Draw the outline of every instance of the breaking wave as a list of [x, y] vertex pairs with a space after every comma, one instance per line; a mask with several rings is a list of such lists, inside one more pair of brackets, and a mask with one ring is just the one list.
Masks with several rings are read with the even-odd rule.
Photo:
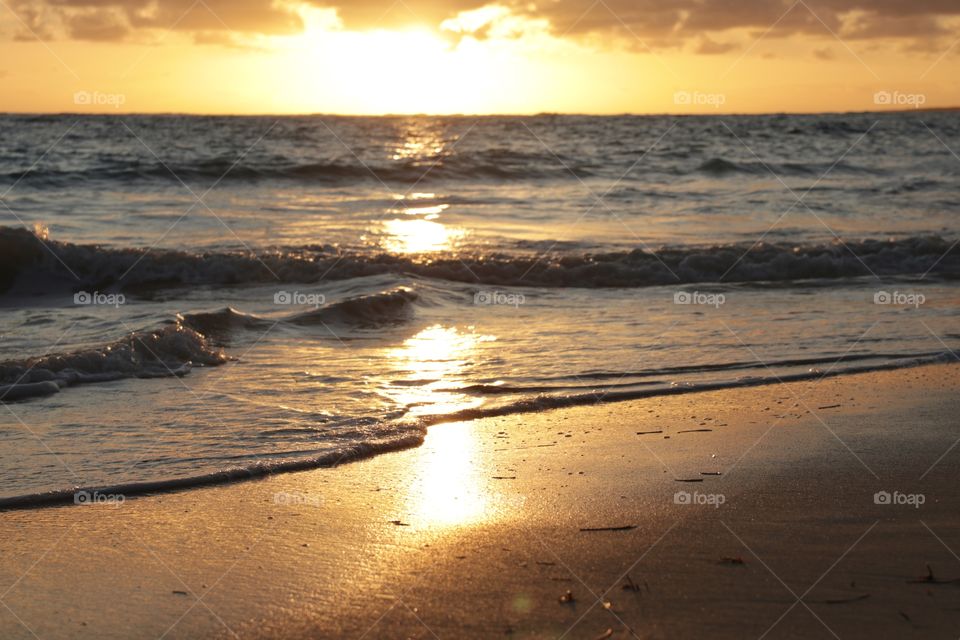
[[26, 294], [49, 292], [51, 280], [73, 288], [133, 290], [140, 288], [186, 285], [241, 285], [261, 283], [307, 283], [388, 274], [403, 274], [465, 283], [551, 287], [637, 287], [710, 282], [743, 283], [932, 274], [951, 279], [960, 275], [960, 253], [951, 250], [953, 242], [936, 236], [883, 240], [867, 240], [821, 244], [764, 243], [753, 245], [689, 246], [589, 254], [460, 256], [428, 259], [381, 253], [336, 253], [328, 249], [311, 247], [261, 253], [202, 253], [79, 245], [51, 240], [24, 229], [0, 228], [0, 290]]
[[179, 321], [157, 330], [134, 332], [113, 343], [67, 353], [53, 354], [0, 363], [0, 403], [57, 393], [64, 387], [76, 384], [110, 381], [128, 377], [150, 378], [186, 375], [194, 365], [215, 366], [227, 362], [227, 357], [222, 350], [211, 345], [205, 336]]

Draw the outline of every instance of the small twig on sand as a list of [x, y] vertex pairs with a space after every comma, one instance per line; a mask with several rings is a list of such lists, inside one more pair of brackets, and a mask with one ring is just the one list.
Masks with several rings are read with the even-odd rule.
[[704, 428], [702, 429], [693, 429], [681, 430], [677, 431], [678, 435], [680, 433], [687, 433], [706, 432], [710, 432], [713, 430], [711, 429]]
[[928, 563], [927, 568], [927, 575], [919, 578], [908, 580], [907, 583], [918, 584], [955, 584], [960, 583], [960, 579], [956, 579], [940, 580], [935, 577], [930, 565]]
[[625, 591], [640, 592], [642, 588], [636, 582], [635, 583], [629, 574], [626, 577], [625, 581], [621, 588]]
[[624, 531], [636, 529], [638, 525], [623, 525], [619, 526], [597, 527], [590, 527], [580, 528], [579, 531], [584, 532], [614, 531]]
[[678, 482], [693, 483], [700, 482], [704, 482], [703, 478], [675, 478], [674, 480]]
[[607, 640], [613, 636], [613, 632], [612, 628], [608, 628], [607, 630], [598, 636], [595, 637], [594, 640]]
[[849, 598], [845, 598], [829, 599], [823, 601], [824, 604], [842, 604], [855, 602], [864, 600], [870, 597], [870, 593], [864, 593]]
[[664, 433], [663, 432], [663, 430], [655, 430], [653, 431], [644, 431], [636, 432], [637, 435], [660, 434]]

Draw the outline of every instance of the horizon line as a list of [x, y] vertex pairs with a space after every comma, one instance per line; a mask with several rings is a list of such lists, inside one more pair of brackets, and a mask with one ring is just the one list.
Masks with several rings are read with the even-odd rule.
[[386, 118], [421, 117], [452, 118], [540, 117], [551, 116], [590, 117], [714, 117], [828, 115], [894, 114], [951, 111], [960, 111], [960, 106], [931, 107], [876, 110], [775, 111], [741, 112], [721, 111], [697, 113], [653, 112], [642, 113], [634, 112], [600, 113], [578, 112], [555, 112], [547, 111], [531, 113], [480, 113], [476, 114], [456, 113], [345, 113], [326, 112], [276, 113], [214, 113], [169, 111], [147, 112], [105, 111], [87, 112], [65, 111], [0, 111], [0, 116], [149, 116], [234, 117], [265, 117], [288, 118], [305, 117]]

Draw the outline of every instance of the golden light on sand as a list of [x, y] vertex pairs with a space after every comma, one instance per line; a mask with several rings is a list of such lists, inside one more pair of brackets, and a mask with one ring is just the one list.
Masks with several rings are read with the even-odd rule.
[[417, 524], [437, 526], [466, 525], [486, 518], [490, 499], [475, 467], [478, 451], [471, 426], [465, 422], [433, 426], [428, 436], [428, 443], [420, 468], [420, 473], [409, 494], [411, 519]]

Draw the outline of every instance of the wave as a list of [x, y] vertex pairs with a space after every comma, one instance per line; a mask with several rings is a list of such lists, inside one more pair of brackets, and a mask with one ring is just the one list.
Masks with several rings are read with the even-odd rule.
[[647, 388], [623, 390], [606, 390], [600, 394], [596, 388], [585, 393], [562, 395], [542, 395], [524, 398], [506, 404], [495, 406], [470, 408], [446, 414], [433, 415], [422, 418], [420, 424], [427, 426], [448, 422], [472, 420], [576, 406], [595, 404], [599, 402], [615, 402], [676, 395], [795, 382], [862, 373], [908, 368], [939, 363], [953, 362], [957, 359], [952, 352], [936, 352], [938, 353], [903, 357], [892, 361], [823, 370], [814, 366], [805, 372], [763, 376], [745, 376], [735, 380], [682, 384], [675, 384], [669, 387]]
[[755, 360], [725, 362], [724, 363], [671, 366], [630, 371], [585, 371], [572, 375], [562, 375], [539, 378], [540, 385], [514, 385], [500, 380], [495, 384], [475, 384], [461, 387], [436, 389], [440, 392], [455, 392], [481, 396], [492, 395], [511, 395], [587, 389], [595, 392], [598, 386], [585, 383], [591, 380], [614, 380], [612, 384], [608, 382], [599, 383], [605, 391], [614, 388], [628, 388], [644, 385], [649, 386], [665, 383], [660, 379], [637, 381], [642, 378], [662, 378], [690, 374], [718, 373], [757, 369], [780, 370], [788, 368], [825, 366], [832, 367], [842, 364], [869, 361], [897, 362], [920, 358], [942, 358], [943, 351], [916, 353], [879, 353], [847, 354], [805, 358], [773, 359], [761, 363]]
[[309, 311], [275, 319], [244, 313], [229, 307], [217, 311], [180, 314], [170, 325], [154, 331], [135, 332], [116, 342], [73, 352], [0, 362], [0, 402], [10, 402], [54, 394], [68, 385], [112, 381], [124, 378], [150, 378], [186, 375], [194, 365], [211, 366], [222, 364], [229, 359], [223, 349], [215, 346], [237, 330], [267, 330], [275, 324], [376, 327], [403, 323], [413, 315], [412, 304], [419, 299], [418, 293], [406, 288], [400, 289], [351, 298]]
[[593, 392], [560, 396], [540, 396], [526, 398], [498, 406], [467, 409], [451, 413], [426, 416], [411, 424], [393, 424], [394, 432], [386, 438], [349, 445], [337, 450], [305, 458], [265, 461], [195, 476], [94, 487], [76, 487], [62, 490], [0, 498], [0, 510], [27, 509], [73, 502], [84, 502], [83, 496], [97, 495], [130, 497], [139, 495], [182, 490], [259, 478], [267, 475], [335, 466], [385, 452], [418, 446], [422, 443], [428, 427], [444, 423], [543, 411], [553, 409], [677, 395], [805, 381], [876, 371], [898, 369], [954, 361], [952, 353], [939, 353], [934, 355], [907, 357], [894, 361], [823, 370], [814, 367], [803, 373], [744, 377], [736, 380], [677, 385], [665, 388], [612, 391], [601, 394]]
[[391, 291], [356, 297], [298, 314], [288, 319], [288, 323], [304, 326], [319, 324], [345, 324], [366, 327], [376, 327], [399, 324], [411, 318], [413, 311], [413, 305], [419, 298], [419, 294], [410, 289], [401, 287]]
[[0, 363], [0, 402], [8, 402], [57, 393], [63, 388], [75, 384], [101, 382], [133, 377], [144, 378], [169, 377], [186, 375], [194, 365], [215, 366], [228, 361], [222, 350], [211, 345], [206, 337], [179, 321], [157, 330], [134, 332], [113, 343], [67, 353], [53, 354]]
[[424, 441], [425, 429], [412, 426], [391, 437], [344, 446], [336, 450], [310, 457], [291, 460], [261, 461], [248, 466], [237, 467], [194, 476], [102, 486], [79, 487], [10, 497], [0, 499], [0, 510], [27, 509], [66, 503], [95, 503], [99, 496], [119, 496], [125, 497], [155, 493], [177, 491], [259, 478], [269, 475], [335, 466], [371, 457], [378, 454], [419, 446]]
[[423, 258], [389, 254], [337, 253], [319, 246], [259, 253], [191, 253], [175, 250], [116, 248], [59, 242], [23, 229], [0, 227], [0, 291], [13, 295], [47, 294], [56, 286], [79, 290], [137, 290], [175, 286], [223, 286], [274, 283], [311, 283], [387, 274], [409, 275], [481, 285], [555, 287], [637, 287], [702, 283], [754, 283], [875, 276], [907, 276], [928, 273], [948, 278], [960, 276], [960, 252], [952, 251], [953, 242], [936, 236], [884, 240], [838, 241], [827, 244], [762, 243], [753, 245], [684, 246], [602, 253], [474, 256]]
[[53, 167], [34, 167], [29, 170], [0, 173], [0, 182], [17, 182], [36, 187], [54, 188], [94, 182], [127, 184], [138, 181], [167, 181], [175, 177], [185, 181], [249, 182], [260, 180], [273, 180], [318, 183], [377, 181], [407, 184], [443, 180], [495, 180], [504, 181], [569, 177], [571, 172], [580, 177], [591, 176], [590, 168], [572, 158], [565, 158], [562, 165], [551, 155], [499, 149], [488, 149], [465, 155], [445, 155], [393, 161], [389, 163], [339, 160], [296, 162], [283, 158], [271, 158], [269, 163], [239, 163], [234, 156], [202, 159], [187, 162], [131, 161], [126, 159], [97, 164], [81, 169], [60, 169]]
[[[770, 176], [770, 172], [780, 175], [795, 176], [816, 176], [829, 172], [835, 174], [847, 174], [881, 173], [877, 170], [858, 167], [842, 162], [834, 164], [794, 162], [774, 162], [766, 163], [758, 161], [748, 162], [735, 162], [722, 158], [715, 157], [703, 162], [696, 167], [696, 172], [719, 177], [735, 174], [756, 174]], [[925, 188], [924, 185], [917, 188]]]

